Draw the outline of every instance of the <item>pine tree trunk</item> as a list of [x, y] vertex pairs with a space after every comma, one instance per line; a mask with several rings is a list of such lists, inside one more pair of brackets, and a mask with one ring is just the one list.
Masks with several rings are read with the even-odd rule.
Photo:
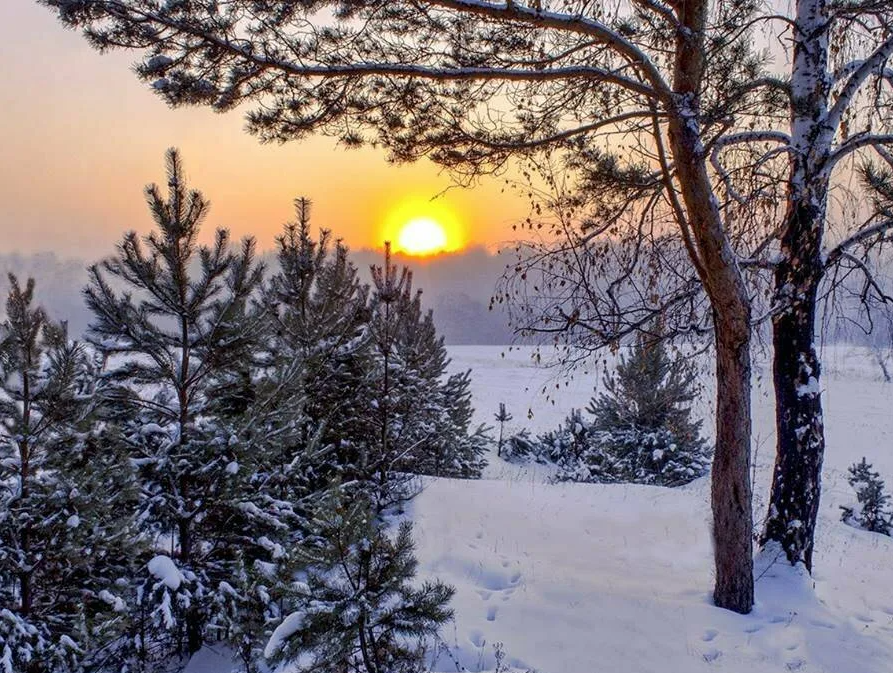
[[780, 308], [773, 321], [773, 339], [774, 351], [773, 374], [776, 403], [777, 451], [768, 516], [762, 543], [779, 542], [791, 563], [802, 562], [811, 572], [816, 522], [820, 497], [821, 473], [825, 443], [820, 388], [820, 366], [815, 347], [815, 311], [817, 290], [823, 272], [818, 243], [822, 225], [815, 221], [818, 214], [815, 207], [801, 203], [792, 205], [782, 245], [785, 250], [796, 244], [798, 253], [784, 255], [776, 270], [776, 305]]
[[705, 65], [705, 34], [710, 8], [707, 0], [692, 0], [678, 6], [679, 19], [686, 30], [678, 30], [673, 80], [675, 109], [668, 120], [669, 137], [676, 173], [675, 180], [684, 205], [684, 212], [677, 212], [687, 248], [709, 298], [713, 312], [717, 364], [716, 443], [712, 475], [712, 496], [715, 578], [714, 599], [716, 606], [747, 614], [753, 607], [753, 525], [750, 477], [750, 300], [713, 191], [711, 178], [706, 167], [706, 154], [701, 136], [700, 101]]
[[[31, 525], [27, 523], [21, 527], [19, 544], [26, 563], [30, 567], [19, 573], [20, 595], [20, 614], [26, 617], [30, 614], [33, 602], [30, 565], [31, 561]], [[26, 443], [23, 443], [20, 454], [22, 459], [21, 466], [21, 477], [20, 500], [21, 504], [26, 507], [29, 496], [30, 471], [29, 466], [29, 452]]]
[[753, 531], [751, 501], [750, 468], [750, 344], [749, 325], [742, 331], [740, 321], [727, 322], [722, 315], [715, 312], [717, 364], [716, 371], [717, 393], [716, 445], [711, 477], [714, 549], [716, 577], [713, 602], [718, 606], [742, 613], [749, 613], [754, 601], [752, 542]]
[[[31, 385], [29, 373], [32, 366], [31, 350], [27, 349], [25, 367], [22, 379], [22, 424], [25, 437], [19, 442], [20, 460], [20, 501], [23, 508], [29, 507], [31, 468], [31, 447], [27, 438], [31, 431]], [[31, 556], [32, 536], [30, 520], [22, 526], [20, 533], [20, 544], [23, 557], [27, 566], [19, 575], [20, 587], [20, 614], [27, 617], [31, 613], [33, 601]]]

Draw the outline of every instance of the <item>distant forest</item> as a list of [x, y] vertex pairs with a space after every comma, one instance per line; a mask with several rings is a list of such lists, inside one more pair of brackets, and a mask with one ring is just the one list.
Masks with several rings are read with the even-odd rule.
[[[449, 345], [479, 344], [484, 345], [510, 344], [514, 340], [505, 312], [489, 310], [489, 301], [496, 281], [512, 257], [508, 255], [495, 255], [482, 248], [472, 248], [460, 253], [423, 259], [395, 256], [397, 263], [412, 267], [415, 287], [423, 290], [422, 301], [425, 306], [433, 310], [438, 331]], [[80, 293], [87, 282], [87, 260], [60, 257], [53, 253], [0, 254], [0, 291], [4, 296], [8, 289], [7, 273], [14, 273], [22, 279], [33, 276], [37, 282], [37, 300], [54, 316], [67, 321], [72, 335], [80, 336], [86, 329], [90, 317]], [[370, 264], [381, 263], [380, 253], [370, 250], [357, 250], [351, 256], [368, 283]], [[265, 262], [274, 263], [271, 255], [265, 255]]]

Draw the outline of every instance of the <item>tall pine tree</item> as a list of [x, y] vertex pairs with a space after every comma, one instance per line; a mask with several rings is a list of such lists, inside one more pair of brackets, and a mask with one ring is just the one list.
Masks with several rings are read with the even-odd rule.
[[421, 291], [412, 292], [412, 272], [405, 268], [400, 270], [391, 262], [390, 245], [386, 244], [384, 266], [372, 268], [373, 284], [371, 329], [377, 365], [373, 373], [375, 394], [372, 403], [379, 443], [369, 452], [382, 475], [385, 471], [445, 476], [478, 477], [485, 463], [483, 455], [492, 441], [483, 426], [471, 428], [472, 414], [469, 373], [448, 374], [449, 358], [442, 338], [437, 335], [432, 312], [422, 310]]
[[317, 240], [312, 237], [310, 229], [310, 202], [302, 197], [296, 201], [297, 221], [288, 225], [277, 241], [278, 273], [271, 278], [265, 292], [265, 301], [272, 324], [274, 364], [278, 377], [293, 390], [301, 389], [301, 441], [308, 446], [312, 441], [317, 450], [311, 460], [305, 461], [303, 478], [308, 488], [322, 488], [333, 479], [349, 481], [360, 477], [361, 444], [370, 430], [363, 412], [369, 396], [368, 372], [372, 359], [369, 331], [368, 287], [360, 282], [357, 270], [350, 260], [347, 248], [340, 240], [333, 240], [329, 230], [321, 230]]
[[[154, 604], [142, 606], [141, 613], [155, 630], [153, 644], [162, 656], [172, 647], [189, 654], [201, 647], [208, 624], [214, 621], [218, 583], [228, 578], [232, 552], [226, 542], [232, 535], [234, 478], [246, 447], [221, 419], [221, 391], [233, 391], [233, 381], [247, 383], [225, 398], [237, 408], [251, 398], [251, 372], [263, 330], [260, 314], [253, 301], [262, 279], [262, 266], [255, 261], [254, 240], [246, 239], [234, 251], [228, 232], [218, 229], [210, 246], [198, 244], [199, 229], [208, 212], [208, 203], [199, 192], [187, 190], [179, 154], [173, 149], [167, 153], [168, 197], [155, 184], [146, 188], [146, 199], [157, 229], [142, 238], [135, 232], [126, 233], [116, 255], [91, 268], [86, 300], [94, 316], [88, 338], [109, 361], [107, 377], [116, 387], [108, 394], [131, 412], [127, 441], [131, 459], [140, 466], [141, 491], [140, 516], [152, 533], [155, 556], [148, 565], [143, 595]], [[174, 558], [177, 572], [167, 571]], [[115, 291], [116, 284], [125, 286], [125, 292]]]
[[139, 544], [128, 508], [134, 494], [129, 466], [115, 450], [114, 428], [105, 422], [96, 394], [97, 372], [94, 361], [83, 345], [69, 340], [65, 325], [53, 322], [42, 309], [33, 305], [34, 281], [22, 287], [12, 275], [0, 347], [0, 602], [0, 669], [32, 672], [77, 670], [81, 666], [102, 664], [121, 649], [128, 629], [127, 604], [134, 599], [127, 584], [119, 581], [130, 573], [130, 555]]

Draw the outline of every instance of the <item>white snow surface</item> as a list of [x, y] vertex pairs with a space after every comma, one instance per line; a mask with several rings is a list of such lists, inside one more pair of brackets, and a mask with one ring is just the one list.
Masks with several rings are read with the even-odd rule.
[[[511, 465], [493, 457], [485, 479], [476, 481], [430, 479], [404, 514], [413, 521], [421, 579], [436, 577], [456, 587], [455, 618], [441, 633], [450, 651], [432, 663], [434, 672], [492, 671], [496, 668], [495, 647], [499, 643], [512, 670], [545, 673], [695, 673], [702, 670], [723, 673], [892, 673], [893, 661], [893, 539], [841, 524], [839, 505], [854, 500], [845, 469], [865, 454], [889, 485], [893, 485], [893, 394], [866, 352], [841, 347], [826, 350], [821, 385], [828, 444], [813, 577], [789, 565], [772, 549], [756, 558], [756, 608], [744, 617], [711, 605], [712, 563], [708, 477], [680, 489], [625, 485], [550, 484], [544, 467]], [[473, 368], [473, 391], [478, 420], [491, 424], [500, 401], [514, 417], [506, 434], [525, 426], [537, 432], [556, 426], [572, 407], [584, 407], [601, 378], [600, 366], [565, 385], [555, 372], [532, 365], [529, 348], [505, 353], [498, 347], [451, 347], [454, 371]], [[762, 361], [754, 367], [755, 525], [759, 531], [765, 512], [774, 448], [771, 371]], [[187, 669], [187, 673], [225, 673], [227, 656], [204, 650]], [[701, 414], [710, 420], [712, 385], [707, 367]], [[539, 394], [544, 386], [551, 390], [555, 405]]]

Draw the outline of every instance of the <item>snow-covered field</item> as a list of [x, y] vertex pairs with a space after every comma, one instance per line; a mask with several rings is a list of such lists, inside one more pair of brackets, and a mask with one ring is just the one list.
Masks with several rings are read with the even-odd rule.
[[[841, 673], [893, 673], [893, 539], [847, 527], [839, 522], [839, 505], [854, 498], [845, 478], [847, 467], [864, 455], [893, 487], [893, 384], [882, 383], [879, 370], [864, 352], [840, 347], [825, 352], [824, 397], [828, 443], [814, 577], [803, 576], [768, 553], [757, 560], [757, 607], [751, 615], [741, 616], [714, 608], [709, 601], [712, 578], [708, 481], [703, 479], [681, 489], [617, 485], [547, 484], [542, 469], [509, 465], [494, 458], [484, 481], [430, 480], [406, 512], [413, 519], [422, 575], [436, 576], [456, 586], [455, 619], [442, 633], [449, 650], [436, 661], [436, 671], [494, 671], [501, 650], [503, 667], [547, 673], [690, 672], [754, 673], [791, 671]], [[585, 406], [600, 374], [578, 375], [566, 385], [555, 371], [534, 366], [529, 349], [507, 351], [498, 347], [451, 347], [454, 370], [472, 368], [475, 402], [479, 419], [490, 424], [500, 401], [515, 416], [511, 426], [541, 431], [557, 424], [571, 407]], [[771, 376], [765, 365], [755, 367], [754, 442], [757, 452], [754, 514], [758, 527], [763, 517], [773, 455]], [[206, 651], [205, 664], [192, 670], [224, 671]], [[709, 419], [712, 385], [706, 382], [702, 411]], [[550, 390], [554, 404], [540, 393], [544, 386]]]

